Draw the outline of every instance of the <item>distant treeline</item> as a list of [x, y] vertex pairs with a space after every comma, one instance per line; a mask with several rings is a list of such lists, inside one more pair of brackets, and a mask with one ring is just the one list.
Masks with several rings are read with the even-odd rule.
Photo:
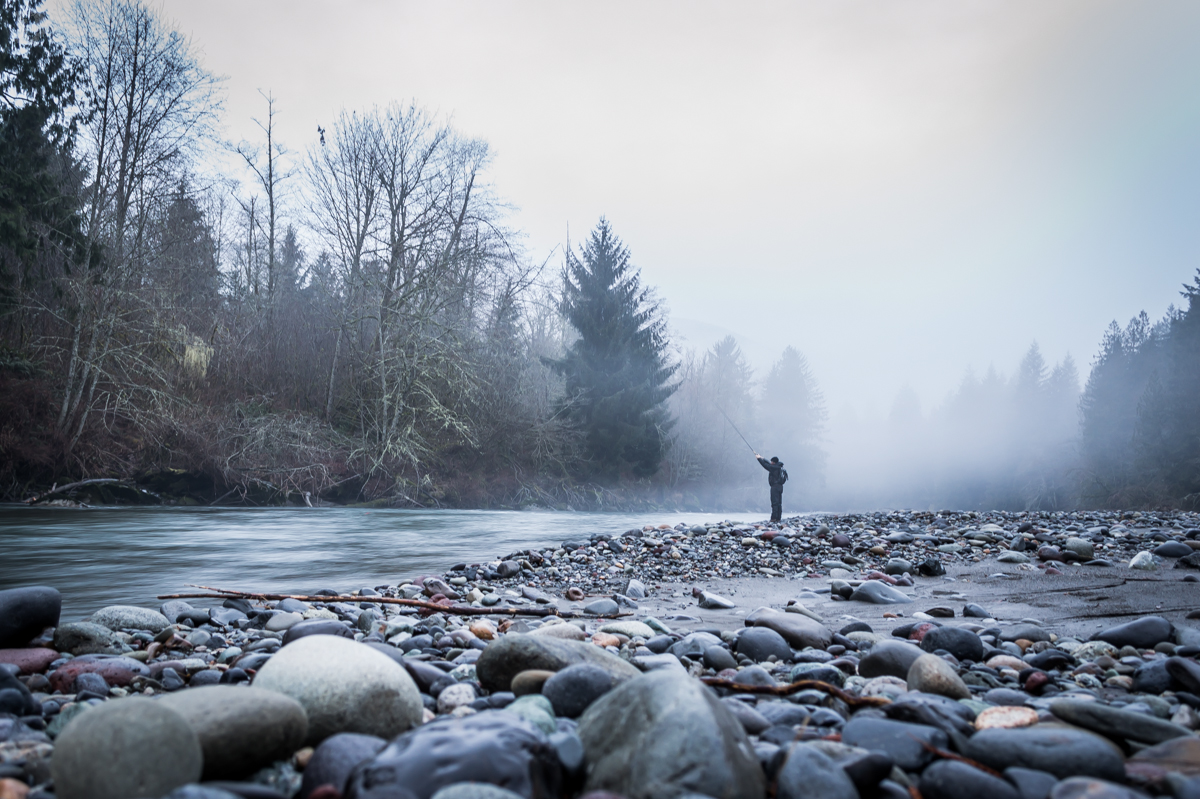
[[1200, 488], [1200, 324], [1191, 287], [1188, 307], [1151, 326], [1143, 315], [1124, 330], [1110, 329], [1080, 400], [1079, 377], [1069, 358], [1050, 369], [1034, 346], [1013, 378], [968, 376], [958, 391], [927, 416], [907, 389], [882, 425], [829, 411], [804, 355], [789, 346], [759, 380], [731, 337], [702, 353], [674, 349], [665, 307], [641, 281], [630, 254], [606, 220], [553, 265], [531, 261], [489, 176], [489, 148], [412, 103], [348, 110], [319, 129], [303, 152], [291, 152], [279, 139], [275, 122], [281, 101], [264, 92], [255, 141], [223, 142], [221, 83], [199, 61], [198, 50], [142, 1], [112, 0], [73, 4], [64, 19], [51, 21], [36, 1], [0, 5], [0, 498], [19, 499], [52, 485], [98, 477], [130, 477], [191, 502], [365, 502], [429, 506], [744, 509], [763, 505], [766, 478], [749, 449], [781, 457], [789, 472], [786, 509], [881, 506], [1040, 507], [1193, 503]]

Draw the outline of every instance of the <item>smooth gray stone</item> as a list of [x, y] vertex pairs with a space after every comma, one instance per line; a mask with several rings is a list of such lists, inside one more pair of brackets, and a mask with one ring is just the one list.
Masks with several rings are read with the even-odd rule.
[[489, 644], [475, 664], [477, 677], [484, 688], [490, 691], [506, 691], [510, 689], [512, 678], [522, 671], [531, 670], [559, 671], [577, 663], [589, 663], [599, 666], [608, 672], [617, 683], [638, 677], [641, 673], [635, 666], [598, 646], [588, 643], [542, 636], [515, 634], [510, 633]]
[[1022, 799], [1019, 791], [1011, 784], [1003, 779], [993, 776], [966, 764], [951, 760], [940, 760], [930, 765], [922, 774], [918, 784], [918, 788], [923, 799], [963, 799], [967, 796], [971, 799]]
[[0, 591], [0, 649], [23, 647], [47, 628], [57, 626], [60, 618], [62, 601], [60, 592], [49, 586], [32, 586], [9, 589]]
[[462, 782], [439, 789], [431, 799], [525, 799], [521, 795], [498, 786], [486, 783], [476, 782]]
[[747, 733], [751, 735], [757, 735], [772, 726], [772, 722], [767, 719], [753, 707], [747, 703], [730, 697], [726, 697], [721, 700], [739, 721]]
[[307, 734], [308, 722], [304, 708], [295, 700], [282, 694], [253, 687], [237, 687], [229, 685], [210, 685], [177, 692], [162, 697], [158, 702], [181, 715], [197, 735], [204, 755], [204, 780], [241, 779], [277, 760], [286, 759], [302, 746]]
[[1108, 739], [1087, 731], [1045, 724], [1040, 724], [1030, 728], [1016, 729], [987, 729], [977, 732], [969, 739], [963, 755], [999, 771], [1015, 766], [1049, 772], [1062, 779], [1075, 775], [1094, 776], [1102, 779], [1119, 780], [1124, 779], [1124, 758], [1121, 751]]
[[217, 787], [193, 784], [189, 784], [175, 789], [161, 799], [243, 799], [239, 795]]
[[71, 622], [58, 625], [53, 636], [53, 648], [60, 652], [66, 652], [76, 656], [88, 654], [116, 654], [119, 650], [116, 638], [112, 630], [104, 626], [90, 622]]
[[884, 676], [891, 676], [906, 680], [909, 670], [914, 662], [926, 652], [914, 644], [899, 640], [886, 640], [875, 644], [860, 661], [858, 671], [861, 676], [869, 678]]
[[710, 647], [721, 645], [721, 639], [711, 633], [698, 632], [689, 634], [679, 641], [671, 645], [668, 649], [669, 653], [678, 658], [687, 657], [693, 660], [701, 659], [705, 651]]
[[1037, 625], [1031, 624], [1019, 624], [1001, 629], [1001, 640], [1011, 642], [1023, 639], [1034, 642], [1047, 641], [1051, 641], [1049, 632]]
[[1084, 777], [1075, 777], [1063, 781], [1057, 784], [1050, 793], [1050, 799], [1145, 799], [1145, 795], [1141, 793], [1111, 782]]
[[925, 748], [924, 744], [947, 750], [949, 743], [946, 733], [936, 728], [923, 725], [878, 718], [855, 716], [842, 729], [842, 743], [870, 750], [878, 750], [887, 753], [900, 768], [906, 771], [918, 771], [934, 759], [934, 754]]
[[135, 606], [121, 605], [114, 605], [103, 608], [91, 616], [90, 621], [113, 630], [135, 629], [159, 633], [171, 624], [164, 615], [156, 611]]
[[335, 636], [353, 640], [354, 632], [349, 626], [338, 620], [330, 619], [310, 619], [298, 622], [290, 626], [283, 634], [282, 642], [285, 646], [301, 638], [313, 635]]
[[1186, 544], [1182, 542], [1174, 541], [1167, 541], [1152, 550], [1152, 554], [1162, 557], [1175, 558], [1181, 558], [1190, 555], [1196, 551]]
[[556, 752], [544, 733], [515, 714], [504, 711], [487, 710], [464, 718], [452, 718], [421, 726], [394, 739], [371, 760], [358, 766], [348, 780], [345, 796], [357, 799], [407, 799], [411, 797], [430, 797], [444, 787], [472, 781], [501, 785], [527, 799], [536, 796], [556, 797], [560, 794], [561, 766]]
[[1145, 714], [1104, 705], [1097, 702], [1065, 699], [1059, 699], [1050, 704], [1051, 713], [1066, 722], [1112, 738], [1120, 739], [1124, 738], [1153, 745], [1175, 738], [1191, 735], [1191, 731], [1173, 723]]
[[731, 609], [737, 606], [732, 600], [712, 592], [704, 591], [700, 594], [698, 605], [704, 609]]
[[594, 601], [584, 606], [583, 611], [588, 614], [600, 616], [611, 616], [619, 613], [619, 606], [613, 599], [603, 598]]
[[884, 605], [913, 603], [913, 599], [899, 590], [879, 580], [867, 580], [851, 593], [850, 600]]
[[611, 674], [601, 667], [588, 663], [581, 663], [566, 668], [556, 673], [544, 683], [541, 694], [552, 703], [556, 717], [577, 718], [594, 702], [614, 687], [614, 681]]
[[712, 668], [718, 672], [727, 669], [736, 669], [738, 665], [737, 661], [731, 652], [722, 646], [714, 646], [716, 645], [705, 648], [703, 657], [704, 663], [707, 667]]
[[756, 663], [766, 662], [770, 656], [774, 655], [778, 661], [786, 661], [791, 659], [792, 651], [787, 642], [780, 633], [766, 627], [746, 628], [738, 637], [736, 645], [738, 654], [747, 656]]
[[923, 651], [931, 653], [941, 649], [948, 652], [960, 661], [969, 660], [977, 663], [983, 659], [983, 643], [979, 636], [970, 630], [954, 627], [947, 626], [936, 628], [927, 632], [921, 642], [920, 647]]
[[619, 686], [592, 705], [579, 722], [578, 733], [587, 754], [588, 774], [585, 791], [611, 791], [633, 799], [651, 799], [691, 792], [701, 792], [724, 799], [761, 799], [766, 790], [765, 778], [741, 723], [710, 689], [679, 671], [653, 671]]
[[1117, 647], [1130, 646], [1140, 649], [1151, 649], [1159, 643], [1170, 640], [1172, 636], [1172, 624], [1161, 616], [1146, 616], [1127, 623], [1108, 628], [1093, 635], [1089, 640], [1102, 640]]
[[56, 739], [51, 768], [57, 799], [129, 799], [133, 797], [159, 797], [176, 788], [200, 780], [203, 763], [202, 749], [195, 732], [179, 714], [153, 700], [136, 697], [103, 703], [74, 718]]
[[308, 795], [319, 786], [327, 784], [333, 785], [339, 792], [344, 792], [347, 781], [356, 766], [371, 759], [388, 744], [383, 738], [355, 733], [341, 733], [325, 739], [315, 750], [304, 772], [298, 799], [307, 799]]
[[405, 669], [384, 654], [362, 644], [335, 636], [314, 635], [302, 638], [284, 646], [263, 665], [254, 680], [254, 686], [290, 696], [304, 707], [308, 720], [307, 743], [313, 745], [338, 732], [355, 732], [389, 738], [421, 723], [423, 707], [419, 692]]
[[839, 767], [831, 757], [811, 745], [795, 744], [788, 751], [786, 759], [777, 776], [777, 799], [809, 799], [816, 797], [823, 799], [859, 799], [859, 793], [846, 771]]
[[746, 617], [745, 627], [766, 627], [779, 633], [793, 649], [802, 649], [809, 647], [824, 649], [832, 643], [832, 632], [816, 621], [802, 614], [788, 613], [764, 607], [755, 610]]
[[1003, 771], [1003, 776], [1016, 787], [1021, 799], [1047, 799], [1058, 780], [1054, 775], [1042, 771], [1017, 767], [1011, 767]]

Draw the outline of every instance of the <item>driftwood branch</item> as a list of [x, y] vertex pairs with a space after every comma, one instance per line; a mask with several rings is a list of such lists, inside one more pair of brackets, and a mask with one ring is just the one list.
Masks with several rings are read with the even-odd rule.
[[815, 680], [802, 680], [784, 685], [767, 686], [747, 685], [724, 679], [713, 677], [705, 677], [700, 680], [711, 687], [728, 689], [736, 692], [776, 696], [787, 696], [805, 690], [817, 690], [834, 696], [853, 708], [876, 707], [890, 704], [891, 700], [884, 697], [857, 697], [829, 683]]
[[333, 596], [299, 595], [237, 591], [197, 585], [188, 586], [216, 593], [180, 593], [157, 596], [159, 600], [192, 598], [222, 600], [232, 598], [265, 601], [276, 601], [286, 599], [315, 603], [346, 602], [361, 602], [412, 607], [429, 611], [468, 616], [475, 615], [494, 615], [575, 618], [602, 619], [624, 618], [633, 614], [623, 613], [608, 616], [584, 614], [571, 611], [564, 611], [552, 606], [539, 608], [508, 607], [504, 608], [478, 608], [461, 605], [446, 605], [420, 600], [392, 597], [343, 595]]
[[124, 481], [118, 478], [92, 478], [67, 484], [62, 486], [56, 486], [50, 491], [32, 496], [23, 501], [26, 504], [34, 504], [48, 497], [58, 494], [63, 494], [75, 489], [88, 485], [106, 484], [115, 483], [124, 483]]

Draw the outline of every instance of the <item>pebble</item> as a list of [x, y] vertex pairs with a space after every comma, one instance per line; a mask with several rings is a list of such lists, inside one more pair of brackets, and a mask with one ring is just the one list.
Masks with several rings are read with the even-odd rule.
[[936, 628], [927, 632], [921, 640], [920, 647], [926, 652], [933, 652], [944, 649], [960, 661], [968, 660], [975, 662], [982, 661], [984, 651], [982, 642], [978, 635], [966, 629], [947, 626]]
[[488, 646], [475, 664], [476, 672], [481, 685], [489, 691], [509, 691], [513, 677], [524, 670], [535, 669], [556, 672], [576, 663], [591, 663], [608, 671], [616, 681], [624, 681], [638, 676], [641, 672], [628, 662], [598, 647], [582, 642], [545, 637], [509, 634]]
[[[744, 630], [738, 637], [736, 643], [738, 655], [744, 655], [756, 663], [764, 662], [773, 657], [777, 660], [787, 660], [791, 658], [792, 651], [787, 642], [778, 632], [767, 627], [753, 627]], [[708, 652], [709, 647], [703, 651]]]
[[887, 605], [912, 603], [913, 599], [897, 589], [877, 580], [866, 580], [850, 594], [850, 600]]
[[613, 688], [614, 682], [612, 675], [608, 671], [590, 663], [582, 663], [565, 668], [547, 679], [542, 688], [541, 694], [550, 701], [556, 716], [571, 718], [576, 718], [583, 714], [591, 704]]
[[953, 667], [936, 655], [925, 654], [915, 660], [907, 673], [907, 685], [909, 690], [946, 696], [955, 699], [971, 699], [971, 692]]
[[1160, 616], [1145, 616], [1135, 620], [1097, 632], [1090, 639], [1094, 641], [1102, 641], [1117, 647], [1131, 646], [1138, 649], [1152, 649], [1156, 645], [1172, 638], [1173, 626], [1169, 621]]

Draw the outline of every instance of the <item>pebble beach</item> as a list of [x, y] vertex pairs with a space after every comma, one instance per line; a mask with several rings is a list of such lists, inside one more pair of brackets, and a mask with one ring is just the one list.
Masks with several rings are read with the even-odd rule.
[[1179, 512], [999, 513], [909, 512], [796, 516], [777, 523], [729, 521], [642, 527], [614, 535], [583, 530], [553, 547], [487, 554], [438, 574], [397, 575], [392, 584], [319, 586], [294, 596], [255, 594], [256, 585], [179, 588], [179, 595], [99, 608], [83, 620], [63, 618], [58, 586], [33, 585], [0, 591], [0, 799], [278, 799], [572, 799], [733, 798], [1062, 799], [1200, 795], [1200, 514]]

